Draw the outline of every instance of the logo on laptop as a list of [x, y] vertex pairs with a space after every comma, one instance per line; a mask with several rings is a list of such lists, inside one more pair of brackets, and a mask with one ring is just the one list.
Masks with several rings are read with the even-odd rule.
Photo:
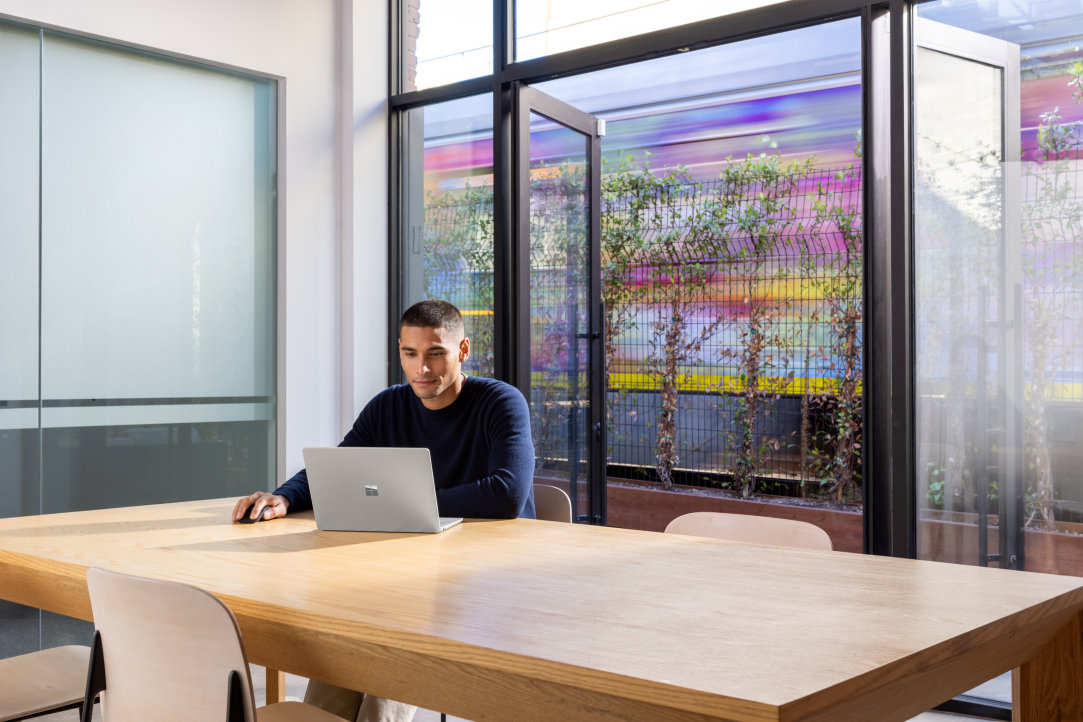
[[379, 494], [378, 487], [375, 485], [365, 485], [364, 488], [366, 496], [378, 496]]

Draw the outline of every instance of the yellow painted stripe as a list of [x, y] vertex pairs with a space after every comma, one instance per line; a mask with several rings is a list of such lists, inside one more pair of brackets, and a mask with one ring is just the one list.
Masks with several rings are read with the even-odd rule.
[[[808, 378], [763, 377], [758, 380], [758, 388], [763, 391], [790, 395], [813, 394], [836, 394], [841, 386], [838, 380], [829, 378]], [[743, 384], [738, 376], [713, 374], [678, 374], [677, 387], [679, 391], [692, 392], [736, 393], [743, 390]], [[660, 383], [656, 376], [640, 372], [617, 372], [610, 375], [609, 390], [656, 391], [660, 390]], [[1083, 382], [1052, 383], [1045, 401], [1077, 402], [1083, 401]], [[535, 384], [565, 385], [563, 381], [552, 377], [546, 378], [544, 372], [534, 371], [532, 377]], [[970, 385], [960, 391], [965, 397], [973, 397], [976, 393], [976, 387]], [[944, 393], [941, 387], [939, 390], [927, 390], [927, 395], [943, 397]], [[858, 382], [857, 393], [863, 394], [863, 383]]]
[[[836, 393], [841, 385], [837, 380], [828, 378], [812, 378], [762, 377], [758, 379], [757, 388], [764, 391], [782, 394], [811, 394]], [[679, 374], [676, 385], [680, 391], [703, 392], [738, 392], [744, 389], [744, 383], [738, 376], [705, 374], [701, 375]], [[610, 375], [609, 383], [610, 389], [647, 390], [657, 390], [660, 385], [658, 378], [644, 373], [619, 372]], [[857, 390], [858, 394], [862, 394], [862, 386], [859, 382]]]
[[1083, 383], [1056, 383], [1051, 385], [1051, 390], [1046, 400], [1059, 401], [1078, 401], [1083, 400]]
[[[758, 380], [758, 388], [766, 392], [795, 395], [806, 394], [836, 394], [840, 386], [836, 379], [812, 378], [806, 380], [781, 377], [765, 377]], [[738, 376], [714, 375], [693, 375], [679, 374], [677, 381], [678, 391], [689, 392], [737, 393], [744, 389]], [[609, 382], [609, 390], [650, 391], [659, 391], [660, 383], [656, 377], [645, 373], [618, 372], [610, 375]], [[546, 376], [544, 372], [534, 371], [532, 375], [533, 384], [560, 387], [566, 386], [566, 378], [562, 377]], [[857, 389], [858, 395], [862, 393], [862, 386], [859, 382]], [[585, 377], [580, 383], [585, 385]]]

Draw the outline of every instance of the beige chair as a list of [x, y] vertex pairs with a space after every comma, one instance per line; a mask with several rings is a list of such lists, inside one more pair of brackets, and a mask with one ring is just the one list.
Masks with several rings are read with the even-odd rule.
[[[101, 709], [103, 722], [209, 720], [225, 719], [229, 722], [274, 722], [293, 720], [308, 722], [342, 722], [340, 717], [298, 702], [285, 702], [256, 709], [246, 655], [234, 615], [222, 602], [208, 592], [185, 584], [142, 578], [91, 567], [87, 579], [96, 630], [86, 698], [92, 701], [101, 693]], [[85, 705], [81, 722], [90, 722], [90, 705]]]
[[566, 522], [572, 522], [572, 507], [570, 497], [560, 487], [542, 484], [533, 484], [536, 518], [543, 520]]
[[822, 529], [810, 523], [797, 520], [718, 512], [693, 512], [675, 518], [667, 526], [664, 532], [689, 535], [721, 538], [736, 541], [827, 550], [832, 550], [832, 543], [828, 534]]
[[78, 708], [84, 699], [90, 654], [90, 648], [82, 645], [71, 645], [47, 649], [0, 660], [0, 685], [3, 689], [0, 699], [0, 722], [7, 722], [36, 716], [50, 712]]

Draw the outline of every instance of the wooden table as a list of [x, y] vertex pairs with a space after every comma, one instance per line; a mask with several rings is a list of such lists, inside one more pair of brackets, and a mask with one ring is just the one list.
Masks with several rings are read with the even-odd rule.
[[319, 533], [309, 513], [252, 525], [229, 524], [230, 499], [0, 520], [0, 598], [90, 620], [84, 573], [90, 565], [197, 584], [220, 596], [235, 611], [251, 661], [478, 720], [829, 720], [833, 722], [906, 719], [1009, 669], [1023, 665], [1015, 679], [1017, 720], [1081, 720], [1083, 579], [857, 555], [750, 545], [654, 533], [526, 520], [470, 521], [439, 535]]

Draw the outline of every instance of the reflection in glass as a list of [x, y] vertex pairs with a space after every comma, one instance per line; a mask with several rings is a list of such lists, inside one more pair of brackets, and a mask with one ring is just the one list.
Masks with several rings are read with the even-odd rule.
[[534, 87], [571, 105], [607, 120], [602, 150], [609, 170], [630, 156], [639, 164], [649, 162], [655, 169], [685, 166], [695, 180], [717, 179], [729, 156], [739, 160], [751, 155], [784, 153], [798, 159], [813, 157], [818, 167], [839, 168], [854, 163], [861, 121], [861, 45], [859, 20], [841, 21], [540, 83]]
[[419, 90], [491, 74], [493, 70], [493, 29], [491, 0], [402, 0], [407, 9], [404, 68], [402, 91]]
[[[1075, 37], [1083, 30], [1083, 10], [1063, 4], [1020, 2], [1006, 6], [963, 0], [917, 6], [916, 43], [935, 33], [934, 47], [917, 50], [915, 98], [915, 212], [918, 442], [917, 497], [923, 509], [918, 551], [924, 557], [1082, 575], [1083, 569], [1065, 550], [1083, 519], [1083, 497], [1078, 450], [1083, 447], [1080, 380], [1083, 376], [1083, 175], [1079, 166], [1083, 135], [1083, 57]], [[959, 39], [951, 48], [948, 29]], [[995, 46], [1007, 60], [996, 62]]]
[[[1083, 58], [1076, 38], [1083, 32], [1083, 12], [1077, 4], [1030, 1], [992, 4], [974, 0], [917, 4], [915, 29], [914, 166], [916, 493], [919, 508], [918, 553], [923, 558], [1083, 576], [1073, 550], [1083, 518], [1083, 485], [1079, 474], [1083, 401], [1083, 176], [1079, 158], [1083, 140]], [[973, 696], [1010, 701], [1011, 687], [1006, 675], [970, 692]]]
[[454, 304], [463, 312], [467, 335], [471, 340], [471, 354], [463, 370], [476, 375], [493, 376], [493, 258], [492, 127], [491, 94], [409, 110], [404, 119], [403, 161], [408, 185], [405, 202], [403, 267], [404, 307], [424, 298], [441, 298]]
[[530, 337], [531, 357], [530, 408], [536, 459], [542, 476], [559, 478], [576, 497], [587, 477], [588, 447], [587, 431], [589, 395], [589, 315], [590, 263], [588, 227], [590, 200], [587, 184], [587, 139], [582, 135], [531, 113], [529, 192], [530, 240]]
[[516, 60], [535, 58], [689, 23], [779, 3], [785, 0], [730, 0], [714, 3], [696, 0], [595, 0], [591, 3], [577, 0], [518, 0], [515, 4]]
[[[1004, 315], [1002, 235], [1004, 230], [1002, 196], [1002, 69], [930, 49], [918, 48], [915, 60], [915, 203], [916, 346], [915, 363], [918, 499], [926, 518], [963, 519], [955, 514], [976, 514], [997, 492], [995, 441], [988, 436], [1004, 413], [1004, 395], [998, 391], [999, 320]], [[957, 562], [978, 563], [977, 537], [968, 545], [961, 539], [942, 539], [942, 535], [961, 527], [923, 524], [918, 554]], [[990, 525], [986, 530], [990, 552], [996, 552], [997, 529]], [[958, 550], [947, 559], [944, 547]], [[968, 123], [957, 122], [960, 117], [971, 117]]]
[[[919, 46], [915, 51], [914, 173], [915, 329], [916, 494], [920, 511], [918, 557], [959, 563], [986, 564], [997, 555], [1001, 538], [997, 522], [1019, 483], [1014, 470], [1019, 441], [1006, 438], [1005, 426], [1017, 403], [1013, 380], [1005, 377], [1007, 356], [1014, 356], [1014, 334], [1005, 320], [1013, 315], [1014, 283], [1008, 283], [1008, 264], [1017, 269], [1018, 259], [1009, 258], [1005, 220], [1004, 123], [1003, 68]], [[1010, 702], [1010, 685], [1003, 676], [969, 692], [972, 696]], [[917, 42], [936, 27], [918, 24]]]

